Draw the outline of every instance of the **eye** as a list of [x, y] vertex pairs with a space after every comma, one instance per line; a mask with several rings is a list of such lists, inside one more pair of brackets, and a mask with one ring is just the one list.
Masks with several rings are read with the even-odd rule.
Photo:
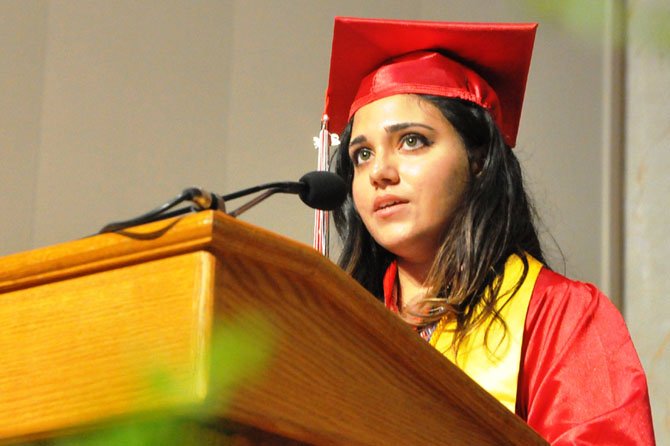
[[403, 149], [411, 150], [415, 150], [430, 145], [429, 140], [425, 136], [415, 133], [411, 133], [402, 137], [401, 141]]
[[361, 148], [354, 151], [351, 157], [354, 165], [358, 166], [359, 164], [367, 162], [371, 158], [373, 153], [370, 149], [366, 148]]

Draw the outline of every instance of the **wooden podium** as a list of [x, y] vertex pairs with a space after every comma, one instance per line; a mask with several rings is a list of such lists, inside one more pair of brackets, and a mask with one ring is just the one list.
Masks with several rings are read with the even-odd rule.
[[[99, 423], [207, 402], [213, 409], [208, 418], [209, 444], [476, 445], [538, 445], [547, 443], [413, 332], [342, 271], [311, 248], [216, 212], [208, 211], [0, 258], [0, 443], [13, 444], [95, 428]], [[270, 359], [262, 370], [240, 383], [220, 406], [210, 383], [210, 341], [215, 327], [242, 322], [250, 333], [267, 332], [272, 340]], [[147, 371], [157, 365], [169, 371], [176, 392], [161, 391], [147, 379]], [[261, 315], [263, 323], [256, 323], [248, 314]]]

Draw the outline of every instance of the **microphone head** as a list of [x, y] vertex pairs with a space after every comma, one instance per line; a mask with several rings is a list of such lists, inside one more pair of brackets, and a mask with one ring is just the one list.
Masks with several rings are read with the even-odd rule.
[[343, 179], [337, 175], [333, 173], [325, 171], [314, 171], [306, 174], [300, 178], [299, 182], [304, 185], [303, 189], [299, 192], [299, 196], [304, 203], [313, 208], [323, 210], [333, 210], [341, 206], [345, 200], [347, 195], [347, 188]]

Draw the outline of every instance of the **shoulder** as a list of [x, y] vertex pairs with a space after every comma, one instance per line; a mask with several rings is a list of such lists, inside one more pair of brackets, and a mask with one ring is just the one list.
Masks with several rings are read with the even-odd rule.
[[601, 292], [595, 285], [570, 279], [546, 268], [542, 268], [534, 287], [529, 306], [526, 323], [526, 330], [532, 330], [534, 323], [539, 323], [544, 319], [549, 318], [555, 324], [555, 328], [564, 331], [581, 326], [585, 327], [593, 325], [593, 329], [598, 329], [603, 324], [610, 327], [614, 326], [622, 328], [627, 338], [629, 338], [622, 315], [608, 297]]
[[605, 297], [595, 285], [570, 279], [547, 268], [543, 267], [538, 276], [533, 293], [533, 299], [540, 302], [537, 303], [548, 305], [555, 304], [569, 304], [578, 306], [592, 304], [604, 297]]
[[589, 357], [589, 364], [592, 368], [599, 362], [601, 367], [608, 368], [612, 355], [638, 359], [628, 330], [621, 314], [608, 297], [592, 284], [571, 280], [544, 267], [538, 276], [529, 305], [524, 330], [524, 343], [527, 349], [527, 353], [539, 344], [542, 346], [547, 359], [567, 358], [584, 354]]
[[526, 318], [522, 351], [522, 368], [519, 378], [517, 412], [533, 427], [553, 444], [653, 444], [653, 437], [646, 379], [626, 325], [619, 311], [595, 285], [572, 280], [543, 267], [536, 281]]

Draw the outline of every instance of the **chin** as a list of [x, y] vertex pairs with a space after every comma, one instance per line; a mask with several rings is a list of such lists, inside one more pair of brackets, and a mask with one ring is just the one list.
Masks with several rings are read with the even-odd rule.
[[399, 239], [391, 240], [382, 240], [382, 242], [377, 242], [388, 251], [398, 257], [404, 258], [408, 258], [416, 256], [416, 243], [414, 243], [410, 240], [397, 240]]
[[384, 236], [374, 237], [378, 244], [399, 258], [410, 259], [423, 262], [427, 257], [431, 257], [429, 253], [436, 253], [440, 241], [430, 242], [431, 238], [424, 234], [415, 235], [399, 234], [395, 236], [387, 234]]

